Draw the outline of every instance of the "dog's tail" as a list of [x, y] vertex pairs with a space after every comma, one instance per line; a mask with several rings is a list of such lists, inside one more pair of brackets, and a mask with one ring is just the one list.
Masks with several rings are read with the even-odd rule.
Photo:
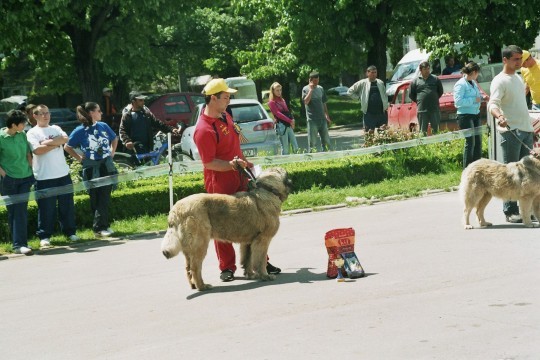
[[461, 180], [459, 186], [458, 195], [462, 202], [463, 203], [465, 204], [466, 200], [467, 191], [469, 186], [469, 180], [470, 182], [469, 175], [472, 170], [473, 172], [473, 167], [470, 163], [463, 171], [461, 176]]
[[172, 258], [179, 254], [181, 250], [181, 244], [180, 240], [178, 236], [177, 229], [174, 227], [169, 226], [161, 244], [161, 249], [164, 256], [168, 259]]

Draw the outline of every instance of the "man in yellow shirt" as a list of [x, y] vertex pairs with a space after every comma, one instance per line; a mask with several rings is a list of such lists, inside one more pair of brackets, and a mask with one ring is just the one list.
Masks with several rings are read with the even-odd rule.
[[530, 91], [532, 103], [532, 110], [540, 110], [540, 64], [539, 60], [534, 59], [529, 52], [524, 50], [522, 56], [522, 64], [521, 73], [526, 85], [526, 93], [527, 95]]

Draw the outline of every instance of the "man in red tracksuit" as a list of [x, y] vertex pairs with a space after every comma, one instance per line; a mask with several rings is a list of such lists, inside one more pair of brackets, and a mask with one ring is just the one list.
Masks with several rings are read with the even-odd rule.
[[[230, 94], [238, 91], [228, 87], [223, 79], [213, 79], [205, 87], [203, 91], [206, 104], [200, 114], [194, 134], [194, 141], [199, 151], [204, 167], [204, 176], [205, 188], [208, 193], [233, 194], [237, 192], [247, 190], [247, 179], [240, 174], [239, 169], [252, 166], [244, 157], [240, 148], [239, 134], [240, 130], [233, 122], [232, 118], [226, 111], [230, 101]], [[221, 273], [221, 281], [234, 281], [234, 273], [236, 269], [235, 252], [231, 243], [216, 241], [214, 243], [219, 262], [219, 266]], [[280, 273], [280, 269], [268, 263], [267, 268], [268, 273], [273, 274]]]

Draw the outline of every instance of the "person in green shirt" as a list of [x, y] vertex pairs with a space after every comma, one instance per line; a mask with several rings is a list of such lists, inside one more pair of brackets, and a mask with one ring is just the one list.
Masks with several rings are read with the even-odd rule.
[[34, 178], [32, 168], [32, 154], [31, 149], [24, 132], [24, 127], [28, 120], [25, 113], [19, 110], [12, 110], [7, 114], [6, 127], [0, 129], [0, 162], [1, 194], [7, 197], [7, 202], [14, 201], [14, 203], [7, 205], [8, 215], [8, 221], [15, 253], [31, 255], [33, 250], [28, 246], [28, 232], [27, 228], [28, 220], [27, 206], [28, 202], [28, 195], [22, 198], [16, 197], [11, 198], [12, 195], [24, 194], [28, 194], [34, 182]]

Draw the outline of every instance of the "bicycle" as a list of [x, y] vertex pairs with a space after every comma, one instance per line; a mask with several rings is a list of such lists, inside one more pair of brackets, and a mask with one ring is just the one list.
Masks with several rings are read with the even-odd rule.
[[[167, 135], [160, 131], [154, 137], [154, 150], [149, 152], [140, 152], [142, 143], [138, 142], [134, 142], [133, 154], [121, 152], [116, 152], [113, 158], [113, 160], [118, 167], [128, 170], [132, 170], [141, 166], [151, 166], [158, 165], [160, 162], [167, 161], [168, 155], [168, 146]], [[182, 161], [183, 157], [182, 151], [180, 143], [172, 145], [172, 158], [173, 162]]]

